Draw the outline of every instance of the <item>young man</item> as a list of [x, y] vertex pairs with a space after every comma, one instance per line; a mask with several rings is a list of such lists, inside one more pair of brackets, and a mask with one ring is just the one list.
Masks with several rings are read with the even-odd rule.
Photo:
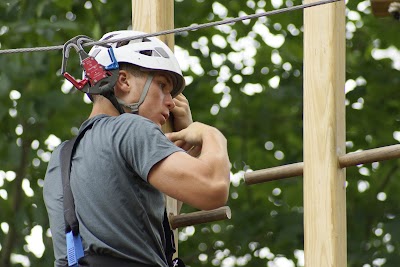
[[[229, 162], [226, 139], [217, 129], [198, 122], [192, 122], [188, 101], [181, 93], [184, 87], [184, 80], [177, 61], [172, 52], [167, 46], [156, 38], [142, 38], [138, 40], [110, 43], [120, 67], [118, 78], [111, 96], [92, 95], [93, 108], [89, 118], [82, 124], [80, 131], [88, 125], [93, 124], [80, 141], [73, 156], [70, 181], [85, 255], [101, 255], [125, 260], [135, 266], [168, 266], [164, 252], [165, 244], [163, 221], [165, 206], [163, 194], [179, 200], [192, 206], [204, 210], [218, 208], [226, 203], [229, 187]], [[60, 150], [64, 143], [53, 152], [45, 178], [44, 199], [48, 211], [53, 241], [56, 267], [67, 266], [62, 183], [60, 169]], [[90, 53], [100, 64], [106, 66], [110, 63], [107, 48], [101, 47], [93, 47]], [[110, 40], [136, 36], [144, 33], [129, 31], [120, 31], [107, 34], [101, 40]], [[177, 132], [164, 135], [160, 128], [168, 120], [171, 112]]]

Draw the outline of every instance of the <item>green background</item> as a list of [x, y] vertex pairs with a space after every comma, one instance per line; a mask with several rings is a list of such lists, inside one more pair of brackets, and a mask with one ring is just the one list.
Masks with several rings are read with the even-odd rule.
[[[176, 51], [183, 58], [181, 62], [188, 84], [185, 93], [190, 102], [194, 119], [218, 127], [227, 136], [232, 170], [232, 182], [228, 204], [232, 211], [232, 220], [200, 225], [181, 229], [179, 236], [180, 255], [189, 266], [303, 266], [303, 199], [302, 176], [248, 187], [243, 181], [243, 172], [303, 161], [303, 123], [302, 119], [303, 91], [303, 11], [294, 11], [288, 13], [175, 35]], [[83, 94], [61, 89], [64, 80], [60, 73], [62, 53], [58, 51], [0, 55], [0, 222], [1, 266], [53, 266], [53, 254], [47, 216], [42, 197], [43, 178], [52, 149], [49, 140], [65, 140], [72, 137], [83, 120], [88, 116], [91, 106], [83, 101]], [[348, 0], [346, 12], [346, 127], [347, 152], [369, 149], [399, 143], [400, 106], [398, 101], [400, 82], [399, 22], [390, 17], [377, 18], [371, 14], [370, 2]], [[348, 266], [366, 267], [377, 266], [396, 267], [400, 261], [400, 194], [399, 159], [347, 168], [347, 238]], [[0, 4], [0, 49], [39, 47], [61, 45], [74, 36], [83, 34], [98, 40], [105, 32], [128, 28], [131, 23], [131, 1], [25, 0], [2, 0]], [[183, 27], [301, 4], [299, 0], [287, 1], [181, 0], [175, 2], [175, 28]], [[81, 71], [75, 55], [71, 55], [67, 70], [78, 78]], [[42, 230], [43, 249], [40, 242], [33, 246], [28, 246], [32, 230]], [[183, 212], [194, 211], [190, 207], [184, 206]]]

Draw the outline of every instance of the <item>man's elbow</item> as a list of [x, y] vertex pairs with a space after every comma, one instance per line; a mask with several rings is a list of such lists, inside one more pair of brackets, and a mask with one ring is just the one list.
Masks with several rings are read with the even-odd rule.
[[212, 189], [210, 189], [209, 194], [208, 201], [205, 201], [204, 205], [203, 210], [210, 210], [219, 208], [223, 206], [227, 203], [229, 192], [229, 183], [222, 183], [214, 185]]

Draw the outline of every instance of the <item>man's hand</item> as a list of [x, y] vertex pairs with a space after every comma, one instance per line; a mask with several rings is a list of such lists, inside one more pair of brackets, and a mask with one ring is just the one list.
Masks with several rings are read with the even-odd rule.
[[202, 149], [203, 144], [203, 140], [206, 136], [219, 135], [221, 139], [226, 144], [226, 138], [215, 128], [199, 122], [194, 122], [184, 129], [178, 132], [166, 133], [167, 138], [168, 138], [178, 146], [185, 150], [190, 155], [196, 157], [200, 156]]
[[175, 104], [175, 108], [171, 111], [173, 115], [174, 120], [173, 123], [174, 125], [175, 131], [179, 131], [186, 128], [193, 122], [190, 108], [189, 103], [186, 97], [181, 93], [176, 97], [173, 100]]
[[198, 122], [194, 122], [184, 129], [178, 132], [166, 133], [166, 136], [179, 147], [186, 151], [190, 155], [194, 157], [198, 157], [200, 155], [202, 146], [202, 132], [205, 131], [203, 124]]

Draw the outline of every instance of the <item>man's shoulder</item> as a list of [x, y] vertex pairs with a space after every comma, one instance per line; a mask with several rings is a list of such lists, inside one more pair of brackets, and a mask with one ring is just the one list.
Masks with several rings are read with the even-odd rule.
[[142, 116], [135, 114], [129, 113], [125, 113], [117, 116], [111, 116], [103, 114], [100, 114], [87, 120], [83, 122], [80, 128], [81, 129], [88, 125], [92, 123], [100, 125], [107, 125], [115, 127], [118, 127], [119, 125], [132, 124], [157, 125], [155, 123], [148, 119]]
[[142, 116], [134, 114], [126, 113], [118, 116], [114, 118], [114, 122], [113, 123], [115, 127], [129, 128], [130, 130], [137, 129], [143, 131], [141, 130], [148, 129], [155, 129], [159, 128], [155, 123], [148, 119]]
[[127, 113], [125, 113], [115, 117], [117, 121], [118, 120], [127, 121], [143, 123], [145, 122], [149, 122], [155, 124], [152, 121], [142, 116], [135, 114]]
[[162, 133], [161, 129], [154, 123], [146, 118], [138, 115], [128, 113], [117, 116], [104, 117], [94, 123], [94, 127], [89, 132], [90, 137], [95, 140], [95, 143], [116, 143], [120, 142], [124, 140], [137, 141], [147, 137]]

